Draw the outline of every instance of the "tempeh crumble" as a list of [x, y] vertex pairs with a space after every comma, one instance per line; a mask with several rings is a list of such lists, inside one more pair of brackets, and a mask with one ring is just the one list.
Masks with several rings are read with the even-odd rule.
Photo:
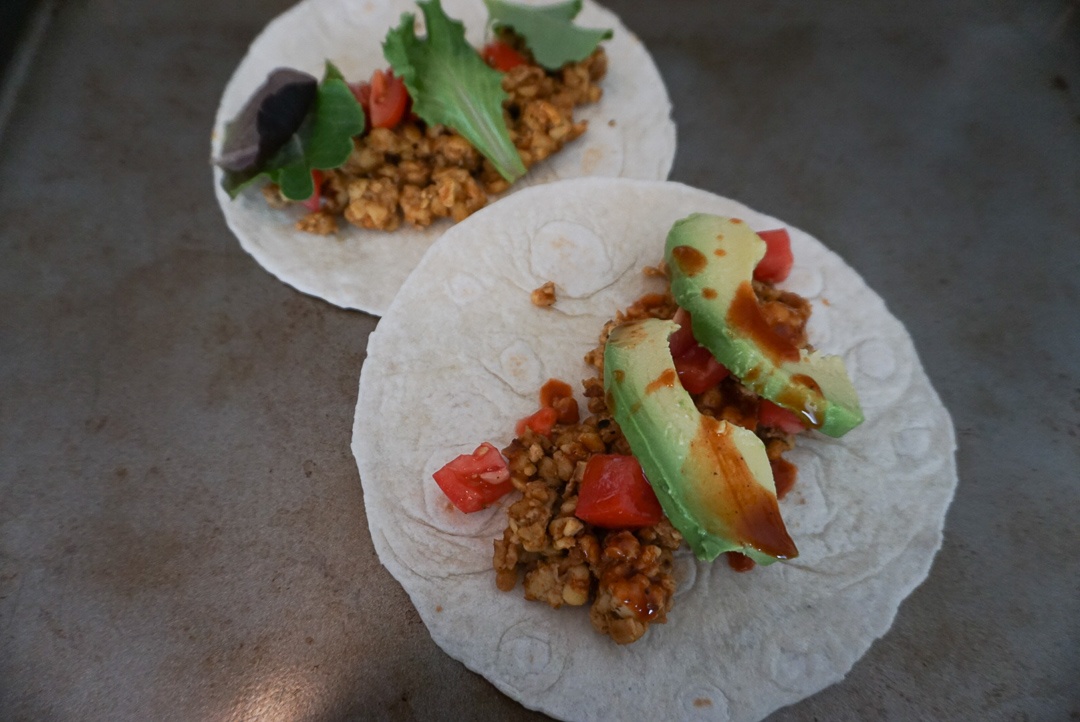
[[[297, 220], [296, 229], [324, 236], [338, 231], [338, 217], [365, 229], [393, 231], [404, 222], [421, 229], [444, 217], [458, 222], [488, 204], [490, 197], [506, 191], [511, 184], [457, 131], [442, 125], [428, 125], [414, 116], [392, 129], [377, 127], [353, 140], [354, 148], [343, 167], [322, 172], [321, 188], [322, 206]], [[527, 169], [550, 156], [587, 131], [587, 121], [574, 121], [574, 107], [599, 101], [603, 91], [598, 83], [607, 72], [607, 56], [601, 46], [583, 61], [567, 64], [557, 71], [548, 71], [530, 60], [505, 72], [501, 85], [509, 96], [503, 105], [503, 115], [513, 144]], [[289, 203], [272, 183], [262, 190], [270, 206], [281, 208]], [[526, 49], [519, 44], [519, 51], [528, 58]]]
[[[508, 509], [508, 524], [501, 539], [494, 540], [494, 564], [498, 589], [511, 592], [523, 575], [525, 599], [545, 602], [553, 607], [590, 605], [592, 627], [621, 645], [638, 640], [652, 623], [663, 623], [672, 606], [676, 585], [673, 553], [684, 539], [665, 517], [657, 524], [635, 529], [601, 529], [575, 516], [579, 489], [589, 457], [599, 454], [632, 454], [629, 446], [608, 408], [602, 379], [604, 346], [612, 329], [621, 323], [645, 318], [674, 319], [678, 308], [668, 288], [662, 293], [646, 294], [604, 326], [597, 345], [584, 359], [598, 374], [582, 381], [589, 414], [584, 420], [555, 424], [548, 436], [526, 427], [502, 453], [509, 461], [510, 480], [523, 497]], [[730, 376], [708, 390], [691, 396], [700, 413], [754, 430], [762, 440], [774, 472], [779, 498], [795, 483], [795, 467], [781, 455], [794, 447], [794, 435], [758, 424], [759, 398]], [[806, 324], [812, 308], [805, 298], [757, 281], [753, 286], [767, 324], [801, 347], [807, 347]], [[732, 552], [727, 555], [732, 568], [743, 571], [754, 566], [748, 557]], [[666, 277], [664, 268], [646, 268], [646, 275]]]

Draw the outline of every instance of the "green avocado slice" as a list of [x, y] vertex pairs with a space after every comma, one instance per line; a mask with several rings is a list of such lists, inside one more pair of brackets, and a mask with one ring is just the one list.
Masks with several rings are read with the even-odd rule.
[[765, 242], [740, 219], [704, 214], [694, 214], [676, 222], [668, 234], [664, 257], [669, 267], [672, 292], [678, 304], [691, 314], [694, 337], [751, 390], [799, 415], [807, 425], [833, 437], [839, 437], [864, 421], [858, 398], [841, 359], [799, 349], [769, 327], [762, 314], [752, 284], [753, 270], [765, 254]]
[[678, 380], [667, 339], [679, 326], [670, 320], [646, 319], [617, 326], [609, 335], [604, 354], [604, 383], [609, 407], [671, 522], [681, 532], [698, 558], [709, 562], [725, 551], [739, 551], [762, 565], [799, 555], [780, 515], [771, 467], [762, 441], [749, 430], [701, 414]]

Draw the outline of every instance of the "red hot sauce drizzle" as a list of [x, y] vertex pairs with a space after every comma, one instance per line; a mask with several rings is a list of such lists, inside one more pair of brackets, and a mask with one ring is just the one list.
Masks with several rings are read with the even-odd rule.
[[703, 416], [695, 439], [691, 443], [688, 462], [710, 470], [716, 484], [702, 490], [697, 501], [708, 509], [708, 515], [721, 521], [727, 527], [733, 538], [771, 556], [781, 559], [791, 559], [799, 554], [782, 520], [776, 498], [759, 484], [742, 458], [727, 426], [708, 416]]
[[647, 385], [645, 391], [646, 395], [650, 394], [661, 388], [674, 388], [677, 377], [676, 371], [672, 368], [667, 368], [659, 376]]
[[729, 565], [735, 572], [747, 572], [751, 570], [755, 567], [755, 562], [749, 557], [739, 552], [727, 552], [726, 555]]
[[[778, 458], [769, 462], [772, 468], [778, 500], [782, 499], [794, 486], [797, 476], [797, 467], [786, 459]], [[752, 570], [757, 564], [748, 556], [739, 552], [727, 552], [726, 555], [729, 566], [736, 572], [746, 572]]]
[[777, 366], [786, 361], [798, 361], [800, 356], [799, 348], [789, 339], [776, 332], [769, 323], [762, 312], [750, 281], [743, 281], [737, 289], [726, 317], [727, 323], [754, 342]]
[[655, 619], [663, 605], [659, 589], [652, 585], [646, 576], [634, 570], [631, 561], [637, 554], [640, 544], [631, 532], [624, 530], [616, 533], [608, 538], [601, 564], [603, 570], [600, 576], [600, 586], [609, 590], [613, 598], [624, 607], [632, 611], [636, 618], [644, 622], [649, 622]]
[[802, 417], [803, 421], [811, 428], [819, 428], [825, 422], [821, 414], [823, 395], [819, 385], [812, 377], [802, 374], [795, 374], [790, 379], [791, 383], [777, 395], [775, 401]]
[[705, 269], [708, 261], [705, 255], [695, 248], [683, 245], [674, 247], [671, 252], [674, 260], [679, 267], [681, 271], [689, 277], [693, 277]]
[[[787, 337], [774, 330], [763, 314], [756, 295], [750, 282], [745, 280], [737, 290], [726, 317], [729, 325], [757, 345], [777, 367], [786, 362], [797, 362], [800, 358], [800, 349]], [[791, 377], [791, 383], [773, 400], [800, 415], [810, 428], [819, 428], [824, 422], [821, 412], [823, 397], [820, 387], [812, 377], [802, 374], [796, 374]], [[753, 384], [761, 374], [761, 368], [754, 368], [742, 377], [745, 382]]]
[[778, 458], [770, 461], [773, 474], [777, 497], [782, 500], [793, 487], [797, 478], [797, 468], [794, 464], [783, 458]]

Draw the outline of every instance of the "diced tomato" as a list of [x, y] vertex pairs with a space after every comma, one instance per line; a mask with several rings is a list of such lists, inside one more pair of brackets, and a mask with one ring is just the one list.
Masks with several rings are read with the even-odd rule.
[[780, 229], [757, 232], [766, 244], [766, 253], [755, 269], [753, 273], [755, 280], [772, 283], [777, 283], [787, 278], [793, 265], [793, 256], [790, 243], [790, 238], [786, 229]]
[[463, 512], [470, 513], [486, 508], [513, 489], [507, 462], [492, 444], [484, 442], [473, 453], [460, 455], [433, 474], [433, 478], [452, 503]]
[[762, 399], [759, 408], [759, 424], [767, 427], [776, 428], [786, 433], [797, 434], [805, 430], [806, 426], [802, 422], [797, 414], [766, 399]]
[[364, 82], [360, 83], [351, 83], [347, 85], [364, 110], [365, 117], [369, 119], [370, 113], [371, 83]]
[[683, 387], [690, 393], [696, 394], [709, 390], [715, 386], [729, 375], [729, 370], [717, 361], [709, 350], [701, 346], [697, 346], [689, 352], [675, 359], [676, 370]]
[[680, 329], [669, 338], [669, 346], [680, 382], [687, 391], [694, 394], [701, 393], [713, 387], [729, 375], [728, 369], [718, 362], [709, 350], [697, 343], [693, 336], [690, 315], [685, 309], [680, 308], [673, 319], [680, 324]]
[[542, 407], [552, 407], [557, 411], [558, 415], [557, 419], [559, 423], [568, 424], [577, 423], [580, 419], [579, 408], [570, 385], [558, 379], [549, 379], [542, 387], [540, 393], [540, 402]]
[[558, 412], [553, 407], [543, 407], [530, 416], [519, 420], [516, 425], [515, 430], [518, 437], [523, 436], [527, 428], [534, 432], [545, 436], [549, 436], [558, 417]]
[[395, 76], [392, 71], [376, 70], [372, 76], [370, 86], [369, 111], [368, 111], [371, 128], [386, 128], [391, 129], [397, 126], [405, 116], [409, 100], [409, 96], [403, 80]]
[[594, 455], [587, 463], [579, 490], [578, 501], [575, 513], [577, 517], [587, 522], [603, 528], [635, 528], [656, 524], [662, 519], [663, 511], [636, 458], [626, 455]]
[[494, 41], [484, 46], [481, 52], [482, 59], [490, 66], [501, 72], [507, 72], [517, 66], [527, 62], [525, 57], [509, 45], [500, 41]]
[[673, 357], [684, 354], [690, 349], [698, 344], [692, 333], [691, 322], [691, 315], [684, 309], [679, 307], [673, 319], [678, 324], [680, 328], [669, 337], [669, 347]]
[[749, 557], [739, 552], [727, 552], [726, 554], [729, 565], [735, 572], [746, 572], [752, 570], [755, 566], [755, 562]]
[[323, 174], [318, 170], [313, 169], [311, 173], [314, 186], [314, 190], [311, 196], [306, 200], [301, 203], [311, 212], [316, 212], [320, 209], [321, 199], [321, 186], [323, 182]]

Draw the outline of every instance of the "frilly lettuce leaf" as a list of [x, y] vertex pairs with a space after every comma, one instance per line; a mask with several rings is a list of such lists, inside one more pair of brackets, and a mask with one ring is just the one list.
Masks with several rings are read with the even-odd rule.
[[353, 148], [352, 136], [361, 134], [365, 127], [365, 115], [339, 70], [328, 60], [323, 80], [319, 85], [314, 106], [294, 134], [269, 158], [259, 166], [242, 172], [225, 171], [222, 187], [234, 198], [246, 187], [260, 178], [265, 178], [279, 185], [283, 196], [291, 200], [305, 200], [315, 192], [311, 171], [340, 167], [345, 162]]
[[511, 29], [524, 40], [537, 63], [550, 70], [555, 70], [570, 62], [579, 62], [592, 54], [601, 41], [612, 37], [611, 29], [595, 29], [578, 27], [571, 22], [582, 9], [582, 0], [571, 0], [551, 5], [533, 7], [519, 5], [499, 0], [484, 0], [490, 16], [493, 27]]
[[502, 103], [507, 97], [501, 86], [502, 74], [486, 65], [477, 52], [465, 39], [463, 24], [448, 17], [437, 0], [418, 3], [425, 20], [427, 35], [423, 41], [416, 36], [413, 13], [403, 13], [399, 27], [390, 30], [383, 44], [384, 55], [391, 65], [395, 74], [403, 79], [412, 99], [414, 112], [428, 124], [440, 124], [454, 128], [488, 159], [502, 176], [511, 182], [525, 174], [526, 169], [510, 138], [503, 116]]

